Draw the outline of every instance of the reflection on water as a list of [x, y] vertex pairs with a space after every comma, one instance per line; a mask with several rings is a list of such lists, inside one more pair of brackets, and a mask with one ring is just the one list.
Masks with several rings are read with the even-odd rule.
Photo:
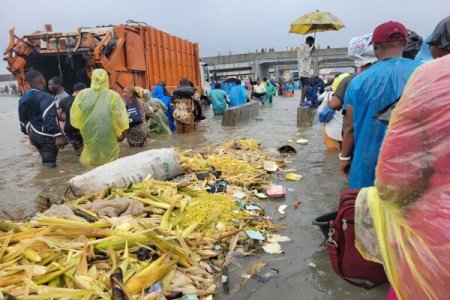
[[[386, 292], [386, 286], [369, 291], [353, 287], [335, 275], [330, 267], [327, 256], [322, 245], [323, 237], [319, 229], [311, 225], [311, 220], [320, 215], [335, 210], [339, 191], [345, 188], [346, 182], [339, 174], [338, 167], [337, 152], [326, 152], [322, 140], [323, 133], [321, 124], [315, 124], [312, 128], [296, 129], [296, 107], [299, 99], [275, 98], [274, 105], [262, 107], [258, 119], [232, 127], [221, 127], [221, 117], [213, 116], [210, 108], [205, 111], [207, 119], [200, 124], [197, 131], [191, 134], [158, 136], [152, 138], [144, 148], [130, 148], [125, 142], [121, 146], [121, 156], [125, 156], [149, 149], [165, 147], [175, 147], [183, 149], [196, 149], [206, 146], [214, 146], [228, 140], [245, 137], [261, 140], [265, 148], [276, 148], [286, 143], [290, 139], [306, 138], [311, 141], [305, 146], [293, 144], [298, 153], [292, 157], [289, 168], [304, 176], [300, 182], [286, 182], [281, 175], [273, 175], [273, 181], [279, 181], [286, 187], [287, 193], [285, 200], [262, 202], [268, 215], [275, 215], [276, 209], [280, 204], [288, 204], [287, 215], [279, 224], [288, 225], [287, 230], [281, 233], [290, 237], [293, 241], [282, 245], [286, 255], [276, 256], [263, 254], [250, 259], [238, 260], [241, 265], [232, 267], [231, 287], [242, 283], [241, 274], [245, 269], [248, 273], [250, 261], [261, 260], [269, 263], [265, 270], [271, 266], [280, 270], [279, 276], [266, 283], [257, 282], [252, 279], [232, 295], [226, 296], [222, 294], [219, 286], [218, 299], [383, 299]], [[59, 153], [57, 169], [42, 169], [39, 155], [20, 131], [17, 116], [17, 97], [0, 97], [0, 125], [2, 129], [0, 149], [0, 211], [5, 210], [13, 211], [24, 210], [25, 215], [33, 215], [40, 193], [56, 198], [63, 192], [69, 179], [90, 169], [80, 165], [70, 146]], [[300, 208], [294, 211], [293, 204], [299, 200], [303, 201]], [[314, 262], [318, 268], [309, 268], [309, 262]]]

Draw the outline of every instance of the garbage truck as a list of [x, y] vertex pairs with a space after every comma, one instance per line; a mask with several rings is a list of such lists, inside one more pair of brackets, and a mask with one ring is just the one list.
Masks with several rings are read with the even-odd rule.
[[51, 25], [47, 24], [44, 31], [38, 31], [19, 37], [15, 34], [15, 27], [9, 31], [9, 44], [3, 54], [8, 65], [8, 69], [17, 79], [19, 92], [24, 93], [29, 87], [25, 80], [26, 71], [33, 70], [40, 71], [47, 80], [55, 76], [62, 78], [64, 87], [69, 93], [75, 83], [80, 82], [89, 85], [92, 71], [97, 68], [103, 68], [108, 72], [110, 81], [110, 88], [118, 92], [130, 85], [134, 85], [149, 89], [156, 85], [162, 80], [166, 82], [167, 89], [171, 91], [177, 86], [181, 77], [187, 77], [202, 95], [207, 92], [203, 89], [201, 66], [198, 44], [169, 34], [145, 24], [126, 24], [114, 26], [103, 26], [92, 28], [81, 27], [74, 31], [62, 32], [53, 31]]

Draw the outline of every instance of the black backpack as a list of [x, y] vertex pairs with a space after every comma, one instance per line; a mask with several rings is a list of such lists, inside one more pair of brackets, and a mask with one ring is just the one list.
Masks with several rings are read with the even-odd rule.
[[136, 104], [138, 103], [128, 103], [126, 106], [128, 112], [129, 118], [129, 124], [130, 128], [138, 125], [144, 122], [143, 121], [138, 105]]

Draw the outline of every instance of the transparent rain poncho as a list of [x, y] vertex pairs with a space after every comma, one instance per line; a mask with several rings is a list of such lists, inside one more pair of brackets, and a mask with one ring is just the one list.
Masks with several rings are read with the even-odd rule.
[[80, 92], [74, 101], [71, 110], [71, 122], [72, 126], [79, 129], [83, 138], [84, 144], [84, 148], [80, 158], [80, 162], [85, 165], [101, 165], [114, 160], [118, 158], [119, 152], [119, 147], [117, 139], [129, 126], [129, 120], [127, 111], [123, 102], [119, 94], [109, 89], [108, 73], [102, 69], [97, 69], [92, 72], [91, 87]]
[[381, 150], [376, 171], [375, 187], [363, 189], [357, 198], [355, 223], [356, 245], [365, 258], [383, 263], [390, 282], [399, 299], [448, 299], [448, 284], [450, 280], [450, 101], [450, 54], [423, 65], [411, 77], [406, 86], [402, 97], [393, 112], [387, 134]]

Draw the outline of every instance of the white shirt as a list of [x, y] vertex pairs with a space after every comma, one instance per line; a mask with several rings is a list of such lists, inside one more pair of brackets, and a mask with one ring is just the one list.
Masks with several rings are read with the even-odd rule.
[[311, 55], [312, 47], [306, 44], [302, 44], [298, 49], [297, 54], [298, 65], [299, 77], [311, 78], [313, 74], [312, 66], [311, 61]]
[[65, 98], [71, 96], [64, 90], [59, 93], [55, 95], [54, 95], [53, 99], [55, 103], [57, 108], [59, 108], [59, 104], [61, 100]]
[[261, 94], [266, 92], [265, 86], [262, 84], [258, 85], [255, 85], [254, 88], [254, 92], [258, 94]]
[[[339, 110], [334, 112], [333, 117], [329, 122], [325, 123], [325, 131], [328, 137], [337, 141], [342, 141], [342, 137], [343, 119], [342, 110]], [[334, 92], [328, 91], [324, 93], [324, 99], [319, 107], [317, 112], [319, 113], [323, 111], [326, 107], [331, 99]]]

